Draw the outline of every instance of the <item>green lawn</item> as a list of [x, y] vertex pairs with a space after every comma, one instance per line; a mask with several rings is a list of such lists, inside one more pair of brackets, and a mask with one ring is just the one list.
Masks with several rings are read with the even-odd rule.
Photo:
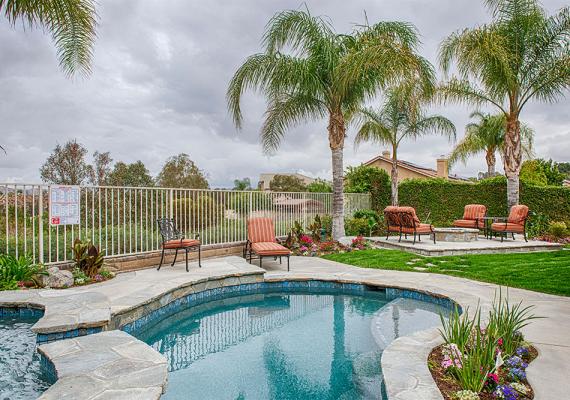
[[[553, 252], [514, 254], [471, 255], [436, 257], [425, 257], [396, 250], [371, 249], [340, 254], [334, 254], [323, 257], [330, 260], [361, 267], [404, 271], [437, 273], [461, 277], [508, 286], [521, 288], [541, 292], [566, 296], [570, 296], [570, 250], [564, 250]], [[413, 268], [426, 268], [425, 271]]]

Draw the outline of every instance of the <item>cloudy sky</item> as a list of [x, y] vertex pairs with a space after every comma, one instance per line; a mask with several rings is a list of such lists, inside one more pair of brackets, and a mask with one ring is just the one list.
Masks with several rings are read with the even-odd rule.
[[[264, 155], [259, 144], [258, 135], [265, 105], [263, 98], [251, 93], [244, 100], [245, 125], [243, 131], [237, 132], [228, 117], [224, 94], [231, 76], [247, 56], [260, 51], [260, 39], [266, 23], [275, 12], [302, 6], [300, 0], [201, 0], [98, 0], [100, 21], [92, 75], [87, 79], [67, 80], [59, 69], [50, 36], [40, 32], [13, 28], [0, 16], [0, 143], [7, 149], [7, 156], [0, 155], [0, 182], [39, 182], [39, 168], [56, 144], [75, 138], [91, 151], [110, 151], [114, 160], [132, 162], [141, 159], [155, 175], [167, 157], [180, 152], [188, 153], [207, 174], [212, 187], [230, 187], [234, 178], [249, 177], [256, 182], [260, 172], [301, 172], [313, 176], [330, 177], [330, 161], [325, 122], [301, 126], [289, 132], [278, 153], [270, 158]], [[329, 16], [338, 31], [349, 31], [355, 23], [362, 23], [365, 10], [371, 23], [380, 20], [402, 20], [414, 23], [422, 34], [422, 54], [435, 63], [438, 45], [443, 38], [456, 29], [474, 26], [489, 20], [481, 0], [307, 0], [306, 4], [313, 14]], [[530, 104], [522, 118], [537, 131], [536, 150], [537, 156], [570, 162], [570, 96], [553, 105]], [[433, 167], [438, 156], [449, 152], [451, 145], [444, 139], [432, 136], [412, 143], [404, 143], [400, 153], [402, 159]], [[345, 165], [356, 165], [378, 154], [383, 149], [370, 145], [361, 146], [356, 153], [352, 145], [355, 131], [350, 131], [345, 152]], [[436, 110], [453, 120], [461, 137], [470, 110], [462, 107], [443, 107]], [[467, 166], [459, 165], [452, 171], [467, 177], [484, 169], [483, 157], [471, 159]], [[568, 0], [544, 0], [543, 5], [551, 13], [565, 5]]]

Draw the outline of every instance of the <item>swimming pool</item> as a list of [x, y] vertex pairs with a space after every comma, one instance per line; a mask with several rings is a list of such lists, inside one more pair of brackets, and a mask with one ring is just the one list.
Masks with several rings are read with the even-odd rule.
[[383, 349], [398, 337], [435, 326], [440, 323], [439, 312], [446, 314], [447, 308], [437, 304], [406, 298], [391, 298], [382, 290], [367, 290], [349, 291], [335, 290], [314, 292], [309, 289], [282, 290], [275, 288], [262, 291], [235, 293], [185, 309], [131, 332], [167, 357], [169, 368], [169, 383], [164, 399], [385, 399], [380, 361]]
[[0, 399], [4, 400], [35, 399], [48, 388], [49, 384], [43, 375], [40, 364], [40, 357], [36, 350], [36, 334], [31, 331], [31, 327], [41, 317], [41, 311], [24, 313], [20, 313], [17, 309], [9, 311], [5, 310], [0, 311]]

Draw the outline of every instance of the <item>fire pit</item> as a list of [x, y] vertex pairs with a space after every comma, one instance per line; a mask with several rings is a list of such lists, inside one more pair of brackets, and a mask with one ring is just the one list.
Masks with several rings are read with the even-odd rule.
[[449, 242], [470, 242], [478, 240], [479, 229], [463, 228], [434, 228], [435, 235], [436, 241]]

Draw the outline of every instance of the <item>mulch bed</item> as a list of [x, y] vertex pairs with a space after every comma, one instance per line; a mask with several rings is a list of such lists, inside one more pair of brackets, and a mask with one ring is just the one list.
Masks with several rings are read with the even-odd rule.
[[[441, 345], [433, 349], [428, 358], [428, 366], [433, 378], [441, 392], [445, 400], [453, 400], [452, 394], [463, 389], [455, 379], [445, 372], [444, 368], [441, 366], [443, 359], [442, 349], [443, 345]], [[486, 392], [480, 392], [479, 396], [481, 400], [496, 400], [492, 393]], [[529, 363], [533, 361], [538, 355], [537, 351], [533, 346], [529, 350], [530, 360], [529, 358]], [[526, 380], [525, 382], [526, 386], [530, 388], [530, 392], [527, 394], [526, 399], [534, 399], [534, 394], [530, 386]], [[500, 382], [505, 373], [506, 372], [502, 369], [499, 374]]]

